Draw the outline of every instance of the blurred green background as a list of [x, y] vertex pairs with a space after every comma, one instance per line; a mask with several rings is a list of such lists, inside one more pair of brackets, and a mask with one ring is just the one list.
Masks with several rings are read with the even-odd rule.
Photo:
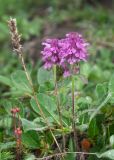
[[[110, 79], [114, 72], [114, 0], [1, 0], [0, 3], [0, 77], [0, 95], [1, 99], [0, 106], [0, 118], [7, 116], [7, 111], [4, 111], [10, 103], [22, 105], [26, 113], [26, 108], [28, 109], [30, 105], [27, 99], [20, 101], [19, 96], [16, 100], [16, 94], [13, 95], [8, 85], [8, 78], [11, 79], [11, 74], [15, 71], [22, 68], [17, 56], [12, 50], [9, 29], [7, 23], [10, 17], [17, 19], [17, 23], [19, 32], [22, 36], [22, 41], [27, 68], [30, 72], [32, 76], [34, 82], [34, 86], [36, 90], [38, 89], [37, 78], [37, 71], [41, 61], [40, 55], [41, 49], [41, 43], [45, 37], [63, 37], [66, 33], [70, 32], [75, 31], [82, 33], [85, 38], [90, 43], [89, 58], [88, 63], [81, 65], [82, 72], [88, 81], [83, 83], [84, 80], [80, 81], [80, 79], [77, 80], [77, 89], [83, 93], [82, 99], [79, 99], [79, 107], [82, 102], [82, 109], [80, 106], [80, 110], [89, 106], [96, 107], [106, 95], [108, 91], [108, 82], [110, 85]], [[97, 135], [96, 141], [96, 146], [98, 146], [97, 150], [92, 150], [92, 152], [97, 151], [101, 152], [109, 140], [110, 135], [114, 134], [114, 119], [113, 121], [114, 113], [114, 98], [110, 104], [106, 104], [105, 108], [103, 111], [103, 122], [94, 120], [88, 132], [89, 137], [93, 137]], [[5, 138], [4, 130], [4, 126], [3, 124], [1, 129], [0, 127], [0, 140], [4, 143], [3, 135]], [[100, 125], [104, 125], [103, 131], [97, 129], [96, 124], [97, 123]], [[112, 133], [109, 135], [105, 135], [104, 128]], [[106, 136], [106, 142], [104, 144], [103, 135]], [[93, 132], [93, 126], [96, 130], [96, 133]], [[114, 85], [112, 77], [111, 82]], [[4, 99], [6, 103], [3, 105]], [[102, 143], [100, 137], [103, 141], [103, 146]], [[8, 134], [8, 141], [10, 139]], [[98, 145], [100, 141], [101, 145]], [[21, 77], [17, 74], [19, 76], [17, 79]], [[112, 86], [112, 91], [114, 88]], [[5, 130], [8, 128], [6, 126]], [[95, 126], [93, 125], [95, 122]]]
[[39, 57], [41, 49], [41, 42], [43, 38], [51, 36], [52, 37], [61, 37], [66, 33], [70, 31], [77, 31], [81, 32], [90, 43], [92, 47], [90, 54], [95, 55], [99, 52], [97, 52], [100, 48], [106, 49], [102, 52], [108, 52], [112, 52], [114, 48], [114, 16], [113, 18], [114, 12], [114, 5], [113, 1], [103, 0], [45, 0], [4, 0], [0, 2], [0, 69], [0, 75], [9, 75], [17, 68], [21, 67], [15, 54], [12, 54], [11, 42], [10, 41], [9, 30], [7, 24], [7, 20], [11, 17], [17, 19], [17, 22], [19, 31], [22, 35], [22, 41], [24, 48], [26, 59], [31, 58], [31, 64], [37, 64], [39, 61]]

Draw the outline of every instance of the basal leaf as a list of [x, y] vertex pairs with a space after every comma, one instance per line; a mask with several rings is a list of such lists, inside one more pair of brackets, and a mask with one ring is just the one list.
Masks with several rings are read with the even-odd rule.
[[39, 125], [35, 123], [30, 121], [23, 118], [21, 119], [22, 123], [22, 125], [25, 133], [26, 132], [32, 130], [39, 131], [43, 131], [48, 127], [41, 127], [40, 125], [38, 126]]
[[[40, 93], [38, 94], [37, 95], [37, 99], [39, 103], [42, 107], [42, 109], [47, 110], [47, 111], [52, 113], [52, 112], [56, 111], [57, 107], [56, 109], [56, 104], [53, 98], [46, 95], [47, 94]], [[40, 110], [39, 110], [35, 100], [34, 99], [33, 97], [31, 100], [31, 105], [34, 110], [38, 113], [40, 113]]]
[[32, 92], [31, 87], [27, 78], [24, 71], [19, 70], [15, 72], [11, 75], [11, 78], [13, 85], [17, 91], [21, 91], [19, 92], [25, 95], [30, 95]]
[[[44, 113], [46, 117], [51, 117], [57, 121], [57, 114], [55, 113], [57, 109], [57, 107], [55, 101], [52, 97], [49, 97], [49, 96], [45, 94], [40, 93], [38, 94], [37, 95], [37, 99], [40, 105], [40, 107]], [[34, 98], [32, 98], [30, 102], [32, 107], [34, 111], [41, 115], [40, 109], [39, 108]]]
[[37, 135], [36, 131], [29, 131], [27, 132], [22, 134], [22, 142], [26, 147], [31, 148], [33, 149], [41, 147], [40, 146], [40, 142], [38, 134]]

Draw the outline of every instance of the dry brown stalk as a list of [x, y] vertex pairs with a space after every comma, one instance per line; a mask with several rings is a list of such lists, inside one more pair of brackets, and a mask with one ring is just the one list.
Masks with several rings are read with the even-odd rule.
[[[21, 61], [21, 63], [25, 73], [30, 85], [33, 92], [33, 94], [34, 100], [35, 100], [38, 107], [39, 108], [41, 117], [45, 120], [45, 122], [47, 125], [54, 140], [60, 152], [61, 152], [61, 149], [57, 141], [55, 136], [52, 131], [48, 122], [45, 116], [44, 112], [43, 112], [38, 100], [35, 92], [31, 78], [27, 70], [25, 62], [23, 56], [22, 46], [20, 42], [21, 42], [21, 36], [18, 32], [17, 27], [16, 19], [9, 18], [11, 19], [8, 21], [8, 25], [10, 30], [12, 45], [13, 45], [13, 50], [18, 54]], [[63, 155], [62, 156], [63, 158]]]

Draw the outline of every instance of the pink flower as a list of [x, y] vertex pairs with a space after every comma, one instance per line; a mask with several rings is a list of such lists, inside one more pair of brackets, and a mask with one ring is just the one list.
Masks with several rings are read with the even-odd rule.
[[84, 39], [83, 39], [81, 35], [75, 32], [70, 32], [72, 33], [66, 34], [66, 38], [64, 39], [62, 39], [59, 41], [59, 45], [61, 49], [60, 50], [59, 54], [60, 60], [60, 64], [66, 63], [69, 64], [73, 64], [77, 63], [81, 61], [86, 61], [88, 56], [87, 49], [88, 43], [86, 43]]
[[65, 78], [70, 76], [71, 75], [69, 70], [65, 70], [63, 74], [63, 75]]
[[42, 60], [44, 61], [44, 67], [45, 69], [49, 69], [53, 67], [54, 63], [55, 65], [59, 64], [59, 56], [58, 58], [59, 53], [58, 40], [59, 39], [46, 39], [48, 40], [44, 40], [46, 41], [41, 44], [45, 46], [43, 51], [41, 52], [43, 57], [42, 56]]
[[50, 39], [44, 40], [46, 41], [41, 44], [45, 46], [42, 52], [42, 58], [44, 63], [44, 67], [45, 69], [49, 69], [53, 67], [53, 65], [57, 65], [61, 66], [64, 70], [64, 76], [66, 77], [71, 75], [69, 69], [67, 68], [71, 68], [69, 66], [79, 63], [81, 61], [86, 61], [88, 57], [88, 55], [87, 48], [89, 44], [83, 39], [82, 35], [76, 32], [72, 32], [65, 35], [67, 36], [63, 39], [57, 40], [59, 39]]

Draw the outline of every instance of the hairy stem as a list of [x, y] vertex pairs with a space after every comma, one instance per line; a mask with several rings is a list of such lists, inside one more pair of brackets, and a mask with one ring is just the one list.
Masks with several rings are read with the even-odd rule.
[[74, 146], [75, 150], [79, 151], [78, 141], [77, 134], [76, 126], [75, 122], [76, 118], [75, 111], [75, 99], [74, 95], [75, 89], [75, 83], [74, 85], [75, 81], [74, 83], [74, 78], [72, 74], [72, 127], [74, 134]]
[[63, 126], [62, 117], [60, 105], [60, 101], [59, 96], [57, 83], [56, 70], [56, 66], [54, 66], [54, 74], [55, 88], [56, 98], [57, 102], [57, 106], [59, 117], [59, 119], [62, 131], [63, 147], [63, 151], [65, 151], [65, 147], [66, 143], [65, 136], [63, 132], [63, 128], [64, 130]]

